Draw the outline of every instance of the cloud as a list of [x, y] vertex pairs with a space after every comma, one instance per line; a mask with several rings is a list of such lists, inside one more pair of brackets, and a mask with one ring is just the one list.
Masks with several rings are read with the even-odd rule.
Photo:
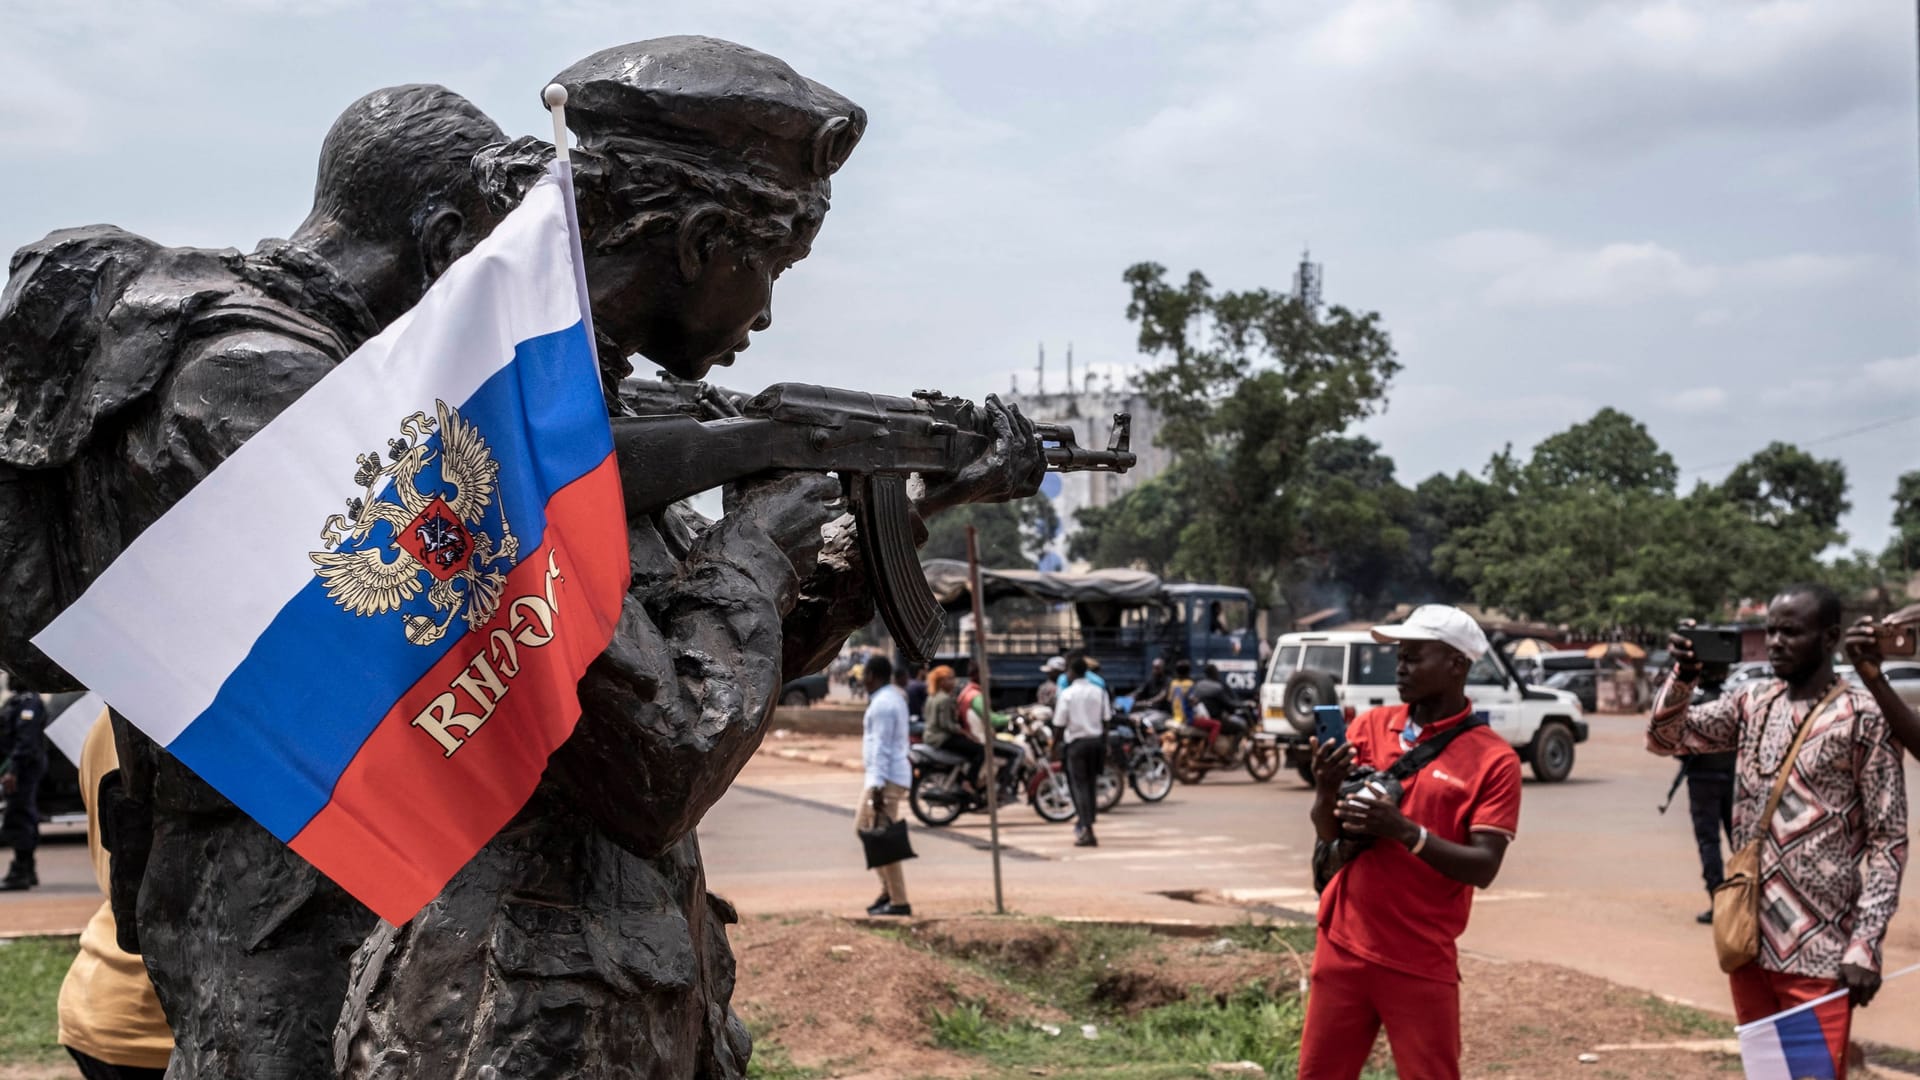
[[1911, 79], [1910, 35], [1888, 34], [1886, 7], [1875, 0], [1528, 0], [1496, 4], [1470, 0], [1325, 0], [1289, 5], [1206, 56], [1185, 97], [1144, 122], [1127, 141], [1138, 155], [1219, 151], [1207, 136], [1231, 128], [1254, 146], [1275, 141], [1326, 151], [1354, 145], [1401, 153], [1410, 148], [1484, 186], [1506, 187], [1530, 177], [1618, 167], [1623, 161], [1722, 133], [1801, 131], [1833, 127], [1865, 112], [1898, 116]]
[[[1487, 304], [1498, 307], [1621, 306], [1671, 299], [1696, 299], [1719, 293], [1810, 289], [1841, 285], [1871, 271], [1878, 263], [1873, 257], [1799, 254], [1717, 264], [1698, 261], [1661, 244], [1645, 241], [1607, 243], [1595, 248], [1563, 248], [1544, 236], [1520, 231], [1495, 229], [1464, 234], [1437, 245], [1436, 256], [1446, 268], [1488, 278], [1480, 293]], [[1716, 309], [1718, 318], [1725, 319], [1725, 309]]]
[[1703, 415], [1723, 412], [1727, 406], [1729, 395], [1724, 388], [1716, 386], [1703, 386], [1685, 390], [1658, 400], [1658, 404], [1667, 410], [1686, 415]]

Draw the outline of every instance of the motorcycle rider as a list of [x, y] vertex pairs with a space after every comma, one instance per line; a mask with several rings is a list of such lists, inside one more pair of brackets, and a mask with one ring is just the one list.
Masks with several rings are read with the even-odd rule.
[[1209, 663], [1203, 667], [1202, 678], [1194, 683], [1188, 693], [1189, 700], [1215, 723], [1216, 729], [1210, 746], [1215, 754], [1222, 759], [1230, 757], [1248, 728], [1237, 716], [1238, 700], [1230, 688], [1226, 686], [1216, 665]]

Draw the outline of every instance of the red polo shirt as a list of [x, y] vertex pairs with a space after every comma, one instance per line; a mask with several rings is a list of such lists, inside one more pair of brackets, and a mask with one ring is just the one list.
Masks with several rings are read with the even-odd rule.
[[[1381, 839], [1336, 874], [1321, 897], [1317, 924], [1327, 938], [1363, 959], [1410, 975], [1453, 983], [1459, 981], [1456, 940], [1468, 924], [1473, 888], [1445, 877], [1395, 841]], [[1470, 832], [1486, 831], [1514, 837], [1518, 822], [1522, 781], [1518, 756], [1503, 738], [1484, 726], [1459, 735], [1428, 767], [1404, 782], [1403, 813], [1435, 838], [1464, 843]], [[1409, 707], [1405, 704], [1372, 709], [1350, 724], [1347, 736], [1356, 748], [1355, 764], [1386, 770], [1404, 753]], [[1472, 714], [1471, 703], [1464, 712], [1421, 730], [1422, 743], [1467, 720]]]

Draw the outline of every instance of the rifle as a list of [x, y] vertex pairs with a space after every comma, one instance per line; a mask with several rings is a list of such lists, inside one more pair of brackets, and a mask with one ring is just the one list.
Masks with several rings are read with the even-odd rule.
[[[652, 514], [683, 498], [770, 470], [832, 472], [842, 479], [856, 523], [861, 550], [874, 582], [878, 608], [902, 653], [915, 665], [930, 661], [944, 630], [944, 614], [926, 584], [913, 538], [907, 480], [913, 473], [934, 478], [951, 474], [986, 452], [992, 439], [986, 412], [970, 401], [922, 390], [905, 399], [798, 383], [777, 384], [749, 398], [700, 383], [625, 381], [621, 398], [643, 414], [612, 419], [616, 455], [629, 519]], [[1049, 471], [1127, 472], [1138, 460], [1130, 449], [1130, 415], [1119, 413], [1105, 450], [1080, 447], [1070, 425], [1034, 424]]]

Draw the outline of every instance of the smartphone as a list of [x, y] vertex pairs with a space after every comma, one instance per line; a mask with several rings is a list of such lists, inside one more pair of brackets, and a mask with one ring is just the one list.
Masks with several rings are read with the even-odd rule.
[[1315, 725], [1315, 735], [1321, 746], [1343, 742], [1346, 738], [1346, 717], [1344, 707], [1337, 705], [1319, 705], [1314, 707]]
[[1701, 664], [1735, 664], [1742, 660], [1741, 632], [1736, 629], [1716, 627], [1686, 627], [1679, 630], [1680, 634], [1692, 642], [1696, 657]]
[[1887, 658], [1902, 658], [1913, 657], [1920, 653], [1920, 633], [1916, 633], [1917, 628], [1912, 624], [1893, 624], [1881, 623], [1875, 628], [1881, 654]]

